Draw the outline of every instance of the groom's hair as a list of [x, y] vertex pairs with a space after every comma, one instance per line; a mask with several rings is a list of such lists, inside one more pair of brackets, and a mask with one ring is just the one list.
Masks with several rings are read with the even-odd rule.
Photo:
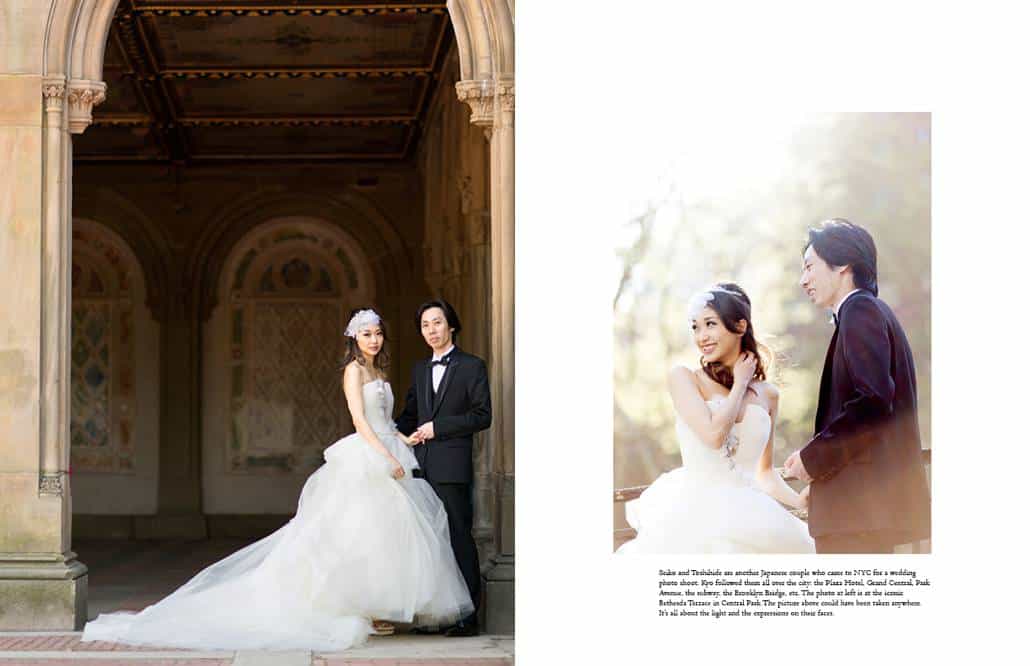
[[834, 218], [822, 222], [819, 226], [810, 228], [808, 232], [808, 241], [802, 250], [802, 254], [811, 246], [819, 257], [832, 267], [851, 266], [855, 288], [870, 290], [874, 295], [878, 295], [877, 272], [877, 250], [872, 236], [862, 227], [842, 218]]
[[457, 313], [453, 307], [445, 300], [441, 298], [428, 301], [422, 304], [418, 309], [415, 320], [416, 324], [416, 329], [420, 331], [422, 326], [421, 322], [423, 314], [429, 309], [436, 308], [440, 308], [443, 312], [449, 328], [453, 329], [452, 337], [456, 340], [461, 330], [461, 324]]

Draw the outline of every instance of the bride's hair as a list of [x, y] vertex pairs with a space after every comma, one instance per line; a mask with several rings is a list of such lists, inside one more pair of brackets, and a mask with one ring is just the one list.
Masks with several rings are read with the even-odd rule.
[[390, 365], [390, 356], [387, 345], [389, 338], [385, 323], [377, 311], [370, 307], [351, 310], [350, 319], [354, 319], [359, 312], [368, 311], [373, 312], [379, 320], [377, 324], [382, 332], [383, 336], [383, 344], [373, 361], [373, 368], [367, 367], [364, 355], [358, 347], [356, 336], [344, 335], [344, 341], [345, 345], [343, 358], [341, 364], [341, 373], [354, 360], [372, 376], [386, 376]]
[[[706, 303], [718, 316], [725, 327], [731, 331], [737, 332], [737, 321], [746, 320], [746, 329], [741, 340], [741, 352], [752, 352], [755, 356], [757, 363], [754, 376], [757, 381], [765, 381], [767, 377], [767, 367], [771, 364], [772, 354], [768, 347], [757, 340], [751, 318], [751, 301], [742, 288], [735, 283], [723, 282], [716, 285], [709, 293], [712, 297]], [[706, 364], [702, 356], [700, 365], [707, 376], [727, 388], [733, 388], [733, 369], [720, 363]]]

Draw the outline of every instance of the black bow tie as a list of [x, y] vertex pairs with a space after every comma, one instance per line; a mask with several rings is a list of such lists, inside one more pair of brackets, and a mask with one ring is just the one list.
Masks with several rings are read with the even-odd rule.
[[451, 354], [448, 354], [438, 360], [431, 361], [431, 367], [434, 367], [438, 365], [444, 366], [446, 367], [449, 363], [451, 358]]

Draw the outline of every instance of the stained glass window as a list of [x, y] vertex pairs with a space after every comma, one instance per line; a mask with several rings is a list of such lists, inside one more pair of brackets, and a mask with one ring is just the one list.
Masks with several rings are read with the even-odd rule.
[[71, 335], [71, 430], [70, 435], [72, 467], [80, 471], [131, 473], [135, 471], [135, 406], [133, 304], [131, 289], [133, 278], [128, 269], [128, 259], [111, 234], [91, 227], [89, 231], [78, 228], [73, 229], [73, 243]]

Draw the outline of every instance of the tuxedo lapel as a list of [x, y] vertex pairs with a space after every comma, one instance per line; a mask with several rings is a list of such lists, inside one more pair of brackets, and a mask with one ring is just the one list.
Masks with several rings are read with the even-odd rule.
[[432, 410], [433, 398], [433, 393], [431, 365], [431, 360], [427, 360], [422, 362], [420, 377], [417, 388], [418, 402], [418, 419], [420, 424], [431, 419], [425, 415], [430, 414]]
[[435, 417], [441, 405], [445, 393], [451, 382], [451, 379], [456, 372], [460, 361], [458, 351], [456, 348], [451, 354], [450, 358], [443, 375], [438, 389], [435, 394], [433, 402], [432, 417]]
[[817, 433], [821, 431], [825, 422], [826, 413], [830, 400], [830, 395], [832, 388], [832, 371], [838, 336], [839, 326], [835, 330], [830, 342], [827, 352], [821, 377], [818, 403], [816, 416], [815, 431]]

